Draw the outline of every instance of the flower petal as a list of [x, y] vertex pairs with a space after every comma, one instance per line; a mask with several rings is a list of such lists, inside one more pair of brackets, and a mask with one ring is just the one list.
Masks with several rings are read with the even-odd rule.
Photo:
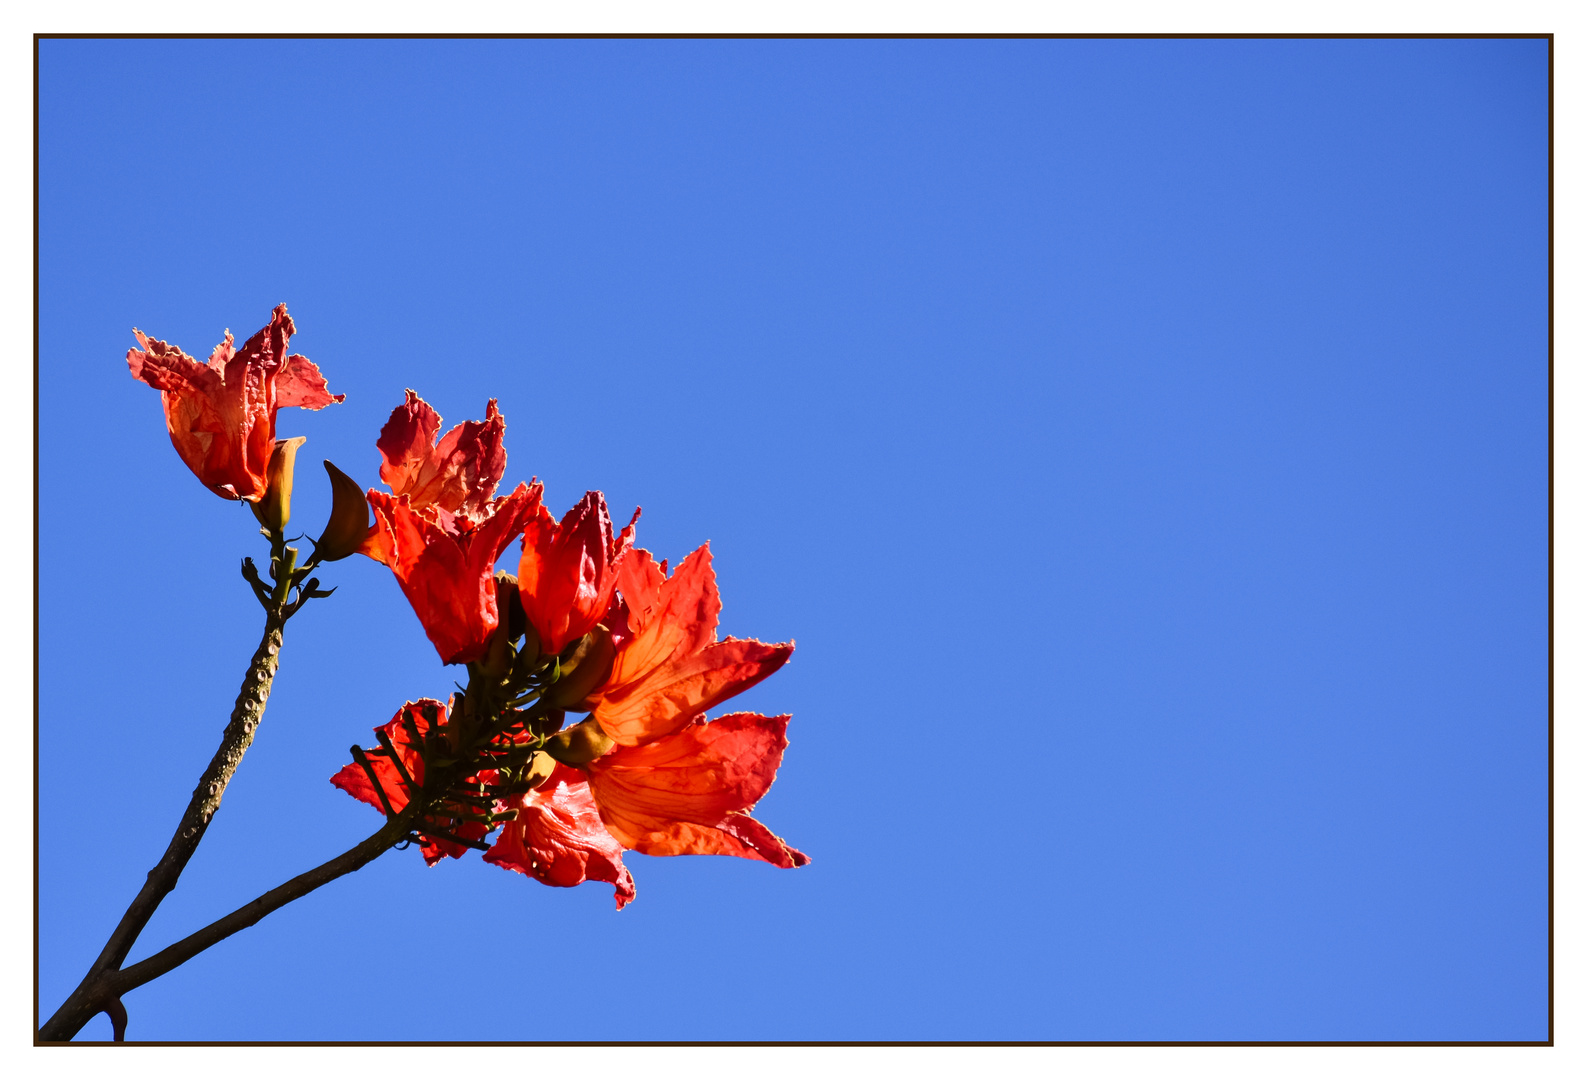
[[193, 392], [204, 393], [217, 386], [221, 380], [215, 372], [178, 348], [162, 340], [149, 338], [134, 327], [133, 333], [141, 348], [129, 350], [126, 357], [132, 376], [154, 388], [171, 393]]
[[608, 609], [617, 586], [621, 563], [630, 548], [639, 510], [621, 533], [615, 537], [603, 494], [591, 490], [557, 523], [543, 506], [526, 524], [518, 573], [519, 592], [528, 620], [536, 628], [544, 652], [557, 652], [593, 629]]
[[406, 493], [422, 466], [428, 459], [441, 423], [440, 415], [409, 388], [405, 393], [405, 403], [394, 409], [381, 431], [375, 446], [382, 456], [379, 477], [398, 495]]
[[518, 818], [506, 824], [492, 848], [483, 857], [484, 861], [531, 876], [548, 885], [570, 888], [590, 879], [614, 884], [616, 905], [619, 910], [636, 895], [631, 875], [622, 862], [622, 847], [603, 825], [585, 779], [578, 770], [560, 765], [542, 785], [521, 798]]
[[437, 507], [475, 520], [482, 517], [504, 472], [506, 456], [503, 446], [505, 423], [494, 398], [488, 402], [485, 421], [464, 421], [435, 443], [442, 418], [410, 388], [403, 404], [395, 408], [376, 443], [384, 459], [379, 474], [395, 495], [408, 495], [415, 508]]
[[460, 519], [438, 520], [445, 513], [433, 507], [421, 511], [412, 506], [407, 496], [393, 497], [371, 489], [366, 495], [377, 519], [359, 551], [390, 566], [432, 644], [446, 664], [468, 663], [482, 656], [499, 621], [493, 566], [539, 504], [542, 487], [520, 484], [511, 495], [493, 501], [481, 526], [471, 530], [459, 528]]
[[316, 411], [330, 404], [345, 402], [345, 394], [330, 395], [326, 381], [316, 364], [301, 354], [294, 354], [287, 357], [278, 374], [275, 385], [277, 407], [300, 407]]
[[785, 748], [787, 716], [770, 717], [737, 712], [708, 723], [697, 723], [645, 746], [619, 748], [587, 765], [590, 787], [607, 830], [626, 847], [651, 855], [722, 854], [763, 860], [786, 869], [807, 864], [808, 857], [787, 845], [746, 813], [771, 785]]
[[697, 652], [713, 640], [721, 607], [708, 543], [687, 556], [669, 579], [664, 577], [647, 550], [635, 549], [624, 561], [618, 584], [628, 605], [631, 639], [617, 659], [608, 686], [630, 688], [668, 661]]
[[795, 648], [792, 643], [773, 644], [731, 638], [708, 645], [696, 653], [665, 663], [647, 674], [639, 682], [602, 693], [593, 712], [602, 729], [621, 745], [634, 746], [670, 735], [713, 707], [760, 682], [786, 663]]

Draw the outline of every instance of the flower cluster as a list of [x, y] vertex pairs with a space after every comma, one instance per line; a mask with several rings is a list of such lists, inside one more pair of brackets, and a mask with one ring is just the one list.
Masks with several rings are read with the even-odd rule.
[[[716, 637], [720, 604], [708, 546], [693, 552], [672, 572], [633, 542], [639, 510], [622, 530], [615, 530], [602, 493], [589, 491], [558, 521], [545, 506], [539, 482], [492, 499], [505, 467], [503, 418], [491, 400], [483, 423], [464, 422], [439, 439], [440, 417], [410, 389], [380, 434], [381, 478], [392, 491], [366, 493], [376, 519], [359, 551], [391, 567], [443, 662], [469, 664], [469, 687], [446, 705], [428, 700], [406, 704], [377, 734], [381, 744], [335, 775], [332, 783], [389, 814], [399, 814], [418, 791], [427, 791], [437, 809], [420, 817], [413, 834], [431, 864], [477, 846], [488, 861], [560, 887], [592, 880], [614, 884], [619, 909], [635, 894], [622, 850], [658, 855], [727, 854], [794, 868], [809, 860], [748, 814], [772, 783], [785, 748], [787, 718], [736, 712], [707, 721], [706, 711], [764, 679], [788, 661], [793, 645]], [[521, 540], [517, 574], [492, 574], [493, 564], [513, 539]], [[426, 787], [427, 769], [440, 762], [452, 779]], [[568, 727], [570, 711], [589, 716]]]
[[[673, 571], [633, 543], [639, 511], [616, 531], [601, 492], [589, 491], [559, 520], [546, 508], [538, 481], [496, 495], [505, 470], [504, 419], [492, 399], [482, 421], [465, 421], [444, 434], [436, 411], [410, 389], [376, 439], [383, 490], [364, 491], [327, 461], [336, 502], [308, 567], [359, 553], [389, 566], [443, 663], [467, 665], [469, 685], [449, 701], [409, 701], [331, 782], [399, 823], [430, 864], [479, 848], [487, 861], [559, 887], [591, 880], [614, 884], [619, 909], [635, 896], [621, 853], [734, 855], [792, 869], [809, 861], [749, 814], [771, 785], [785, 749], [788, 717], [735, 712], [707, 720], [707, 711], [763, 680], [788, 661], [794, 645], [716, 637], [720, 603], [708, 545], [689, 554]], [[213, 492], [250, 503], [280, 547], [295, 452], [303, 439], [275, 440], [276, 411], [291, 404], [313, 409], [335, 402], [313, 362], [285, 351], [294, 327], [284, 306], [237, 352], [229, 333], [205, 365], [142, 333], [127, 360], [134, 376], [162, 391], [168, 429], [183, 460]], [[494, 568], [515, 539], [521, 547], [515, 575]]]

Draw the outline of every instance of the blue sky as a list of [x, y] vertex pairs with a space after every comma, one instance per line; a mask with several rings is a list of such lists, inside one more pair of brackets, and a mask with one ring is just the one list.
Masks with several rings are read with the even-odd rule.
[[[316, 531], [329, 505], [319, 457], [374, 484], [378, 427], [411, 385], [454, 424], [498, 398], [507, 420], [508, 484], [539, 476], [557, 512], [599, 487], [622, 514], [642, 504], [639, 543], [674, 560], [710, 539], [724, 596], [723, 632], [799, 643], [792, 664], [734, 704], [794, 716], [783, 772], [756, 815], [815, 860], [796, 872], [730, 859], [628, 857], [639, 898], [619, 914], [604, 884], [556, 891], [469, 859], [427, 870], [413, 851], [389, 854], [128, 996], [134, 1039], [1540, 1039], [1547, 1035], [1547, 49], [1543, 41], [1026, 41], [45, 41], [40, 72], [40, 1004], [47, 1014], [76, 983], [161, 850], [218, 738], [260, 623], [236, 563], [263, 546], [245, 512], [205, 492], [170, 449], [155, 394], [125, 373], [132, 325], [203, 355], [226, 328], [247, 335], [283, 300], [343, 406], [281, 415], [280, 434], [305, 436], [294, 521]], [[359, 557], [324, 574], [339, 592], [293, 620], [267, 718], [203, 846], [132, 956], [137, 959], [359, 841], [380, 819], [325, 782], [402, 702], [452, 685], [387, 570]]]

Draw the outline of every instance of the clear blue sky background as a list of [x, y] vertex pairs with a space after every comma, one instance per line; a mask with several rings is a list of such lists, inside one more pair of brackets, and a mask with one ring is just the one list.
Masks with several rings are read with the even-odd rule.
[[[507, 419], [508, 484], [539, 475], [557, 512], [598, 487], [621, 515], [641, 504], [640, 543], [673, 560], [710, 539], [725, 601], [723, 632], [799, 643], [793, 663], [739, 701], [794, 717], [783, 771], [757, 815], [815, 860], [799, 872], [725, 858], [629, 858], [639, 898], [615, 914], [609, 885], [557, 891], [468, 858], [427, 870], [416, 852], [391, 853], [130, 995], [131, 1037], [155, 1039], [1529, 1040], [1547, 1035], [1547, 44], [1541, 41], [45, 41], [40, 48], [40, 1005], [47, 1016], [76, 983], [162, 849], [218, 739], [262, 618], [236, 568], [264, 548], [246, 512], [205, 492], [171, 450], [155, 393], [126, 374], [133, 325], [204, 356], [225, 327], [251, 334], [283, 300], [344, 406], [281, 415], [280, 434], [305, 436], [295, 523], [317, 532], [329, 503], [320, 457], [374, 484], [378, 427], [411, 386], [455, 424], [497, 397]], [[266, 720], [201, 850], [133, 953], [143, 956], [364, 838], [380, 819], [326, 782], [406, 698], [445, 694], [452, 683], [385, 568], [355, 557], [323, 575], [339, 592], [294, 619]]]

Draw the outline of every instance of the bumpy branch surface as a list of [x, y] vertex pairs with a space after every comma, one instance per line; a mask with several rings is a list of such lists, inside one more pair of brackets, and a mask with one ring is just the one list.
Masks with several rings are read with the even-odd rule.
[[91, 993], [102, 973], [118, 968], [166, 895], [172, 891], [218, 809], [225, 790], [254, 735], [265, 709], [282, 645], [284, 620], [278, 609], [267, 611], [265, 631], [245, 676], [220, 745], [201, 778], [178, 827], [161, 859], [149, 872], [144, 883], [81, 984], [40, 1031], [40, 1040], [53, 1041], [69, 1039], [109, 1003], [102, 994]]
[[314, 563], [300, 571], [296, 566], [297, 550], [286, 546], [280, 531], [272, 535], [272, 569], [277, 580], [273, 589], [265, 587], [247, 559], [243, 569], [266, 612], [265, 631], [246, 673], [220, 745], [199, 782], [172, 839], [83, 980], [53, 1016], [39, 1029], [39, 1041], [68, 1041], [99, 1011], [110, 1011], [119, 1039], [126, 1022], [116, 994], [106, 992], [105, 974], [117, 971], [165, 896], [172, 891], [218, 809], [225, 790], [250, 744], [261, 721], [279, 661], [285, 623], [310, 596], [328, 595], [301, 584]]

